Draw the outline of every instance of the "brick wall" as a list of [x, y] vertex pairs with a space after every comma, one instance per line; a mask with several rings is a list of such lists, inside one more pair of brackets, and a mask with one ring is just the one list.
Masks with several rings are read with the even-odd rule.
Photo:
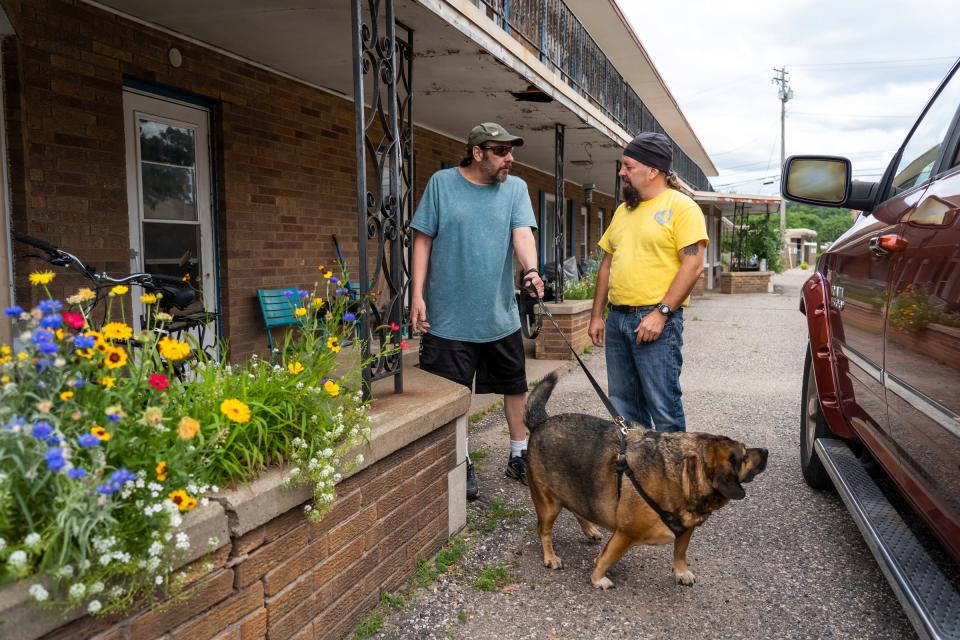
[[44, 640], [64, 640], [81, 637], [102, 640], [197, 640], [204, 638], [239, 640], [340, 639], [353, 629], [360, 619], [378, 604], [381, 592], [394, 590], [406, 583], [420, 558], [432, 557], [448, 539], [448, 503], [447, 474], [456, 464], [454, 423], [450, 423], [379, 461], [339, 484], [337, 501], [319, 524], [308, 523], [300, 506], [237, 538], [210, 558], [213, 569], [195, 580], [190, 598], [130, 615], [81, 619], [44, 636]]
[[[550, 311], [565, 336], [578, 354], [582, 354], [585, 348], [591, 344], [588, 334], [589, 323], [591, 314], [592, 300], [585, 301], [567, 301], [563, 303], [547, 305]], [[542, 329], [536, 340], [535, 349], [535, 358], [540, 359], [568, 359], [572, 357], [569, 347], [552, 322], [548, 318], [544, 318]]]
[[[18, 36], [5, 44], [6, 113], [10, 146], [14, 228], [61, 246], [101, 269], [120, 274], [129, 271], [129, 244], [122, 100], [124, 77], [201, 96], [213, 102], [211, 127], [223, 325], [234, 360], [265, 349], [266, 341], [254, 290], [308, 284], [316, 280], [316, 265], [336, 257], [330, 235], [336, 232], [351, 271], [356, 269], [357, 230], [355, 208], [354, 116], [352, 103], [73, 0], [0, 0]], [[418, 198], [429, 176], [444, 162], [457, 163], [462, 156], [462, 143], [420, 128], [415, 133]], [[535, 208], [539, 189], [553, 192], [553, 177], [516, 164], [516, 173], [528, 181]], [[25, 274], [43, 263], [16, 261], [17, 301], [31, 305], [37, 292], [23, 284]], [[61, 272], [52, 290], [59, 297], [86, 282]], [[183, 65], [174, 69], [166, 58], [171, 46], [181, 49]], [[612, 216], [612, 199], [598, 194], [595, 201]], [[579, 203], [583, 196], [581, 188], [568, 183], [567, 193]], [[463, 136], [473, 123], [464, 123]]]
[[731, 294], [756, 293], [767, 293], [771, 277], [770, 272], [722, 272], [720, 279], [720, 293]]

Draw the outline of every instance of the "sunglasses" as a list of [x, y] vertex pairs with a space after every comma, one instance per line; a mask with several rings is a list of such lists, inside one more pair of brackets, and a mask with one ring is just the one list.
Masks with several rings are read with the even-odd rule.
[[512, 152], [513, 148], [509, 146], [480, 146], [481, 149], [492, 152], [495, 155], [499, 157], [504, 157]]

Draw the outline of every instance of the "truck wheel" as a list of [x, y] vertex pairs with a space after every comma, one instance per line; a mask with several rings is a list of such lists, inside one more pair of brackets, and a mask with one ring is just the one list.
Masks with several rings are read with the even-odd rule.
[[810, 349], [806, 353], [802, 391], [800, 430], [800, 461], [803, 478], [811, 488], [822, 490], [833, 489], [833, 483], [814, 448], [814, 443], [817, 438], [830, 437], [831, 433], [823, 416], [820, 405]]

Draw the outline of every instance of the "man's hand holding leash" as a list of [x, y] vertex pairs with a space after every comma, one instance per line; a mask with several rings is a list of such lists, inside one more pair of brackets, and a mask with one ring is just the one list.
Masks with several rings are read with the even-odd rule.
[[522, 280], [522, 286], [529, 296], [533, 298], [542, 298], [544, 294], [544, 283], [536, 267], [531, 267], [525, 271]]

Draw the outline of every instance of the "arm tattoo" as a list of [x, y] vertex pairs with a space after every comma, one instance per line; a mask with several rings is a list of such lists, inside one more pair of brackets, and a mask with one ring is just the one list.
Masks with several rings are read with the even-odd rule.
[[694, 256], [698, 254], [699, 248], [699, 242], [688, 245], [681, 250], [683, 254], [689, 256]]

